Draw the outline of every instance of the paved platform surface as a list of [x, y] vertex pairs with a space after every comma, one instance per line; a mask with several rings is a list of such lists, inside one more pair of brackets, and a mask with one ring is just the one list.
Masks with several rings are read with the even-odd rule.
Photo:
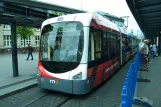
[[[138, 77], [140, 78], [144, 78], [149, 80], [152, 82], [138, 82], [137, 84], [137, 88], [136, 97], [144, 97], [144, 96], [148, 97], [149, 100], [153, 100], [153, 107], [161, 107], [161, 57], [157, 57], [151, 60], [151, 62], [153, 62], [148, 64], [149, 71], [145, 71], [141, 70], [140, 69]], [[144, 107], [142, 106], [136, 106], [136, 105], [133, 107]]]
[[[132, 61], [131, 59], [127, 64], [120, 69], [115, 75], [106, 82], [96, 89], [94, 90], [88, 95], [86, 97], [82, 97], [76, 96], [61, 106], [62, 107], [120, 107], [121, 99], [121, 91], [125, 76], [130, 65]], [[11, 55], [0, 55], [0, 68], [1, 66], [0, 75], [0, 97], [8, 93], [36, 84], [36, 80], [35, 78], [37, 70], [37, 53], [34, 53], [34, 60], [25, 61], [27, 55], [25, 54], [20, 54], [18, 55], [19, 67], [19, 76], [17, 77], [13, 77], [12, 74], [12, 59]], [[136, 96], [139, 97], [146, 96], [150, 99], [152, 99], [154, 103], [153, 107], [161, 107], [161, 65], [160, 67], [161, 61], [161, 57], [158, 57], [153, 60], [152, 59], [152, 63], [149, 63], [149, 71], [140, 71], [139, 77], [144, 77], [150, 80], [152, 82], [138, 82]], [[133, 107], [143, 107], [141, 106], [136, 106], [136, 105]], [[38, 90], [40, 89], [36, 88], [34, 89]], [[37, 105], [32, 104], [35, 106]], [[52, 99], [47, 99], [50, 100]], [[50, 106], [53, 107], [55, 106]]]
[[19, 76], [17, 77], [13, 77], [12, 60], [12, 55], [10, 54], [0, 54], [0, 82], [1, 80], [0, 85], [0, 96], [4, 95], [11, 92], [24, 88], [30, 86], [34, 84], [36, 84], [36, 79], [37, 65], [38, 57], [38, 53], [33, 53], [34, 60], [28, 60], [28, 61], [26, 60], [27, 54], [18, 54], [18, 68]]
[[[94, 90], [86, 96], [75, 96], [67, 102], [64, 104], [60, 106], [62, 107], [120, 107], [121, 99], [121, 90], [124, 80], [126, 74], [131, 62], [132, 62], [131, 60], [124, 66], [114, 75], [107, 81], [103, 84]], [[36, 63], [37, 63], [34, 58], [34, 61], [28, 60], [30, 61], [25, 61], [26, 55], [19, 55], [19, 56], [21, 60], [22, 67], [18, 66], [24, 71], [19, 70], [20, 74], [20, 76], [18, 77], [12, 77], [12, 69], [10, 69], [11, 74], [6, 76], [8, 77], [2, 77], [8, 79], [8, 82], [3, 83], [4, 85], [1, 85], [0, 92], [1, 93], [2, 88], [3, 90], [3, 92], [7, 93], [12, 92], [7, 90], [11, 90], [14, 91], [12, 87], [17, 87], [22, 88], [22, 84], [24, 85], [23, 87], [27, 84], [29, 84], [29, 81], [31, 82], [31, 80], [28, 81], [28, 80], [24, 83], [25, 82], [21, 82], [21, 84], [20, 84], [17, 82], [22, 81], [28, 79], [33, 78], [36, 73]], [[28, 93], [27, 95], [19, 97], [16, 97], [20, 100], [19, 102], [18, 100], [19, 104], [15, 104], [18, 106], [19, 105], [23, 105], [22, 102], [20, 104], [21, 98], [23, 100], [29, 95], [32, 95]], [[38, 91], [32, 91], [37, 95], [41, 95], [42, 92], [36, 87], [36, 88], [30, 90], [32, 90], [36, 89]], [[40, 101], [39, 103], [33, 103], [33, 107], [40, 106], [44, 104], [45, 103]], [[19, 94], [17, 94], [10, 97], [9, 98], [13, 99], [15, 98], [14, 96], [24, 95], [26, 91]], [[47, 101], [55, 102], [55, 100], [60, 98], [59, 97], [54, 100], [50, 98], [49, 100], [47, 97]], [[51, 107], [56, 107], [54, 106], [52, 102], [51, 106], [48, 102], [48, 106]], [[4, 107], [9, 103], [8, 100], [4, 100], [6, 101], [6, 104], [4, 104]], [[12, 86], [9, 86], [7, 83], [12, 83]], [[21, 80], [19, 79], [19, 80], [15, 78], [20, 78], [21, 78]], [[14, 83], [18, 83], [15, 86]], [[33, 97], [35, 97], [34, 95], [33, 93]], [[6, 88], [5, 83], [7, 86]], [[35, 80], [33, 79], [32, 79], [33, 81]], [[4, 96], [2, 95], [0, 95], [0, 96]], [[33, 98], [31, 96], [29, 97]], [[25, 100], [28, 101], [28, 99]], [[7, 69], [6, 67], [5, 69]], [[54, 96], [53, 98], [55, 98]], [[1, 101], [0, 103], [1, 105]], [[24, 66], [25, 65], [27, 66]], [[36, 80], [35, 81], [36, 83]], [[20, 106], [21, 107], [23, 106]]]

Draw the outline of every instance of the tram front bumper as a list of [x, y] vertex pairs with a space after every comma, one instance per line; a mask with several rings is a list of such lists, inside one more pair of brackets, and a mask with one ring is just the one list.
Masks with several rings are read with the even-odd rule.
[[46, 78], [38, 76], [37, 77], [38, 85], [40, 88], [47, 89], [51, 90], [58, 91], [66, 93], [80, 95], [85, 94], [91, 91], [92, 88], [91, 85], [92, 87], [91, 83], [92, 85], [91, 81], [92, 81], [91, 79], [83, 80], [70, 80], [56, 79]]

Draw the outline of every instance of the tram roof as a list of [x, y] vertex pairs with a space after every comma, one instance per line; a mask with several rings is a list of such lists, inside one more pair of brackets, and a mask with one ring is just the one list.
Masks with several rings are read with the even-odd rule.
[[[95, 12], [89, 12], [87, 13], [82, 13], [70, 14], [57, 17], [51, 18], [43, 22], [42, 27], [45, 25], [51, 23], [60, 22], [62, 22], [57, 20], [61, 18], [64, 19], [61, 21], [80, 21], [83, 25], [84, 26], [90, 26], [90, 24], [93, 18], [99, 26], [100, 25], [101, 25], [114, 30], [118, 32], [120, 32], [120, 30], [118, 26], [114, 23], [109, 20], [110, 19], [105, 18], [99, 14]], [[126, 34], [125, 30], [124, 33], [122, 29], [121, 32], [125, 34]]]

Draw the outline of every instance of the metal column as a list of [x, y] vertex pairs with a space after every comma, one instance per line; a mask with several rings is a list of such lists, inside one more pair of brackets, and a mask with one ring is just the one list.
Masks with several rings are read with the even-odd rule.
[[50, 10], [47, 10], [46, 18], [49, 19], [50, 17]]
[[16, 29], [16, 22], [12, 22], [10, 23], [11, 27], [11, 34], [12, 48], [12, 61], [13, 73], [13, 77], [17, 77], [18, 75], [18, 67], [17, 54], [17, 42]]
[[157, 35], [155, 38], [155, 43], [157, 46]]
[[159, 32], [158, 45], [158, 55], [161, 56], [161, 30], [160, 28]]

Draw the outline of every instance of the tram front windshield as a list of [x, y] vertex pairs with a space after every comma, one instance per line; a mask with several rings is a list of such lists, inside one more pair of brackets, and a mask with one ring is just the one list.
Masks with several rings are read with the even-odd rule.
[[41, 35], [40, 52], [40, 60], [42, 61], [65, 62], [80, 62], [82, 56], [83, 44], [83, 25], [79, 22], [59, 22], [57, 23], [49, 24], [43, 27], [42, 30]]

